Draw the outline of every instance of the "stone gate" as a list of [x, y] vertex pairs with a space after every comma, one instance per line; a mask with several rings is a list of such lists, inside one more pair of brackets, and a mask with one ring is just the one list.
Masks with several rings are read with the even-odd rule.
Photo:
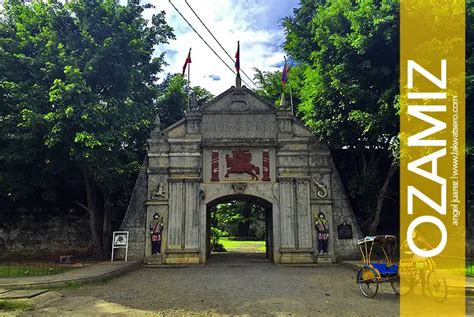
[[[303, 124], [294, 117], [284, 101], [279, 109], [260, 96], [245, 87], [241, 87], [238, 80], [236, 87], [232, 87], [198, 109], [194, 104], [184, 118], [162, 131], [158, 119], [148, 141], [149, 151], [137, 180], [121, 230], [130, 230], [129, 258], [144, 260], [151, 256], [151, 241], [148, 226], [155, 212], [162, 216], [164, 225], [162, 246], [163, 264], [189, 263], [205, 263], [208, 256], [208, 205], [225, 197], [253, 197], [264, 201], [271, 206], [271, 259], [276, 263], [312, 263], [318, 260], [315, 225], [316, 216], [321, 212], [325, 214], [330, 226], [329, 259], [334, 262], [338, 257], [348, 257], [357, 252], [356, 243], [361, 234], [340, 179], [327, 146], [319, 142]], [[345, 234], [338, 232], [344, 223]], [[346, 233], [348, 228], [352, 230], [352, 237]]]

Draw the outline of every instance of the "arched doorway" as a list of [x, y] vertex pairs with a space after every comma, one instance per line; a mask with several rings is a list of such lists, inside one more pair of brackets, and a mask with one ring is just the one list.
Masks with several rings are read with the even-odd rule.
[[[211, 201], [206, 204], [206, 251], [207, 259], [213, 259], [215, 254], [227, 259], [264, 259], [273, 262], [273, 204], [262, 198], [256, 196], [243, 194], [234, 194], [220, 197]], [[216, 241], [216, 235], [222, 235], [226, 236], [221, 238], [221, 243]], [[216, 249], [216, 242], [225, 249], [220, 248]], [[260, 246], [259, 241], [264, 247], [264, 251]]]

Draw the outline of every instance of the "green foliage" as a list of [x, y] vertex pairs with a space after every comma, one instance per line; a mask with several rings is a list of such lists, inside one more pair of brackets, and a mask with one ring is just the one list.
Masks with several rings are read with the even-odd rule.
[[[171, 28], [166, 24], [164, 11], [154, 15], [150, 22], [143, 19], [143, 12], [150, 5], [140, 5], [138, 0], [129, 1], [126, 6], [118, 5], [115, 0], [77, 0], [64, 5], [54, 2], [35, 2], [31, 5], [24, 5], [15, 0], [5, 4], [4, 18], [0, 22], [0, 102], [2, 106], [0, 110], [0, 144], [2, 148], [0, 155], [0, 184], [3, 196], [13, 199], [28, 199], [39, 191], [43, 197], [62, 185], [56, 180], [58, 174], [66, 179], [72, 174], [79, 180], [81, 175], [87, 194], [87, 207], [90, 212], [92, 235], [95, 231], [108, 230], [109, 213], [104, 213], [104, 220], [100, 220], [101, 211], [100, 204], [104, 203], [104, 210], [111, 209], [112, 197], [121, 197], [130, 190], [130, 183], [140, 166], [145, 151], [146, 141], [158, 110], [155, 101], [159, 93], [155, 83], [164, 63], [164, 54], [156, 54], [155, 47], [175, 37]], [[27, 174], [32, 168], [34, 179]]]
[[265, 217], [265, 209], [257, 204], [244, 201], [230, 201], [230, 202], [217, 205], [212, 215], [211, 224], [211, 228], [215, 228], [219, 230], [223, 236], [254, 236], [258, 238], [265, 238], [265, 227], [264, 223]]
[[215, 227], [211, 227], [211, 242], [210, 240], [211, 245], [211, 249], [216, 252], [224, 252], [227, 250], [226, 249], [220, 241], [221, 237], [223, 237], [225, 233]]
[[15, 300], [0, 300], [0, 312], [5, 311], [27, 311], [32, 309], [33, 305], [21, 301]]
[[298, 67], [294, 68], [290, 67], [289, 71], [287, 84], [283, 86], [281, 81], [282, 71], [277, 71], [271, 72], [258, 70], [258, 68], [254, 68], [255, 72], [254, 79], [258, 86], [257, 93], [268, 98], [270, 103], [271, 103], [278, 107], [280, 105], [282, 93], [284, 92], [288, 103], [290, 103], [290, 97], [292, 97], [294, 106], [300, 102], [297, 92], [299, 78], [301, 75], [301, 68]]
[[[168, 74], [161, 84], [157, 87], [160, 92], [160, 95], [157, 101], [157, 106], [159, 110], [160, 119], [163, 127], [167, 127], [176, 122], [182, 118], [188, 106], [188, 99], [187, 82], [185, 78], [179, 74], [172, 75]], [[195, 95], [198, 107], [202, 106], [206, 102], [213, 98], [213, 95], [205, 89], [199, 86], [191, 87], [191, 93]]]
[[[293, 90], [299, 99], [298, 109], [305, 122], [319, 138], [334, 148], [343, 148], [354, 149], [352, 168], [342, 173], [347, 179], [348, 189], [350, 196], [365, 202], [363, 221], [372, 221], [371, 230], [377, 225], [377, 219], [380, 215], [381, 202], [388, 193], [383, 192], [384, 184], [389, 182], [399, 158], [399, 94], [399, 0], [362, 0], [358, 1], [344, 0], [301, 0], [299, 8], [294, 10], [293, 15], [284, 19], [283, 24], [286, 34], [285, 49], [297, 64], [292, 70], [298, 73], [291, 81]], [[468, 106], [473, 103], [474, 78], [472, 72], [474, 68], [474, 24], [468, 22], [474, 18], [474, 2], [470, 0], [465, 2], [467, 10], [466, 37], [466, 89], [467, 169], [468, 181], [474, 174], [473, 161], [474, 109]], [[468, 186], [467, 197], [474, 198], [473, 186]]]
[[70, 267], [60, 266], [55, 265], [39, 264], [30, 264], [32, 265], [26, 264], [0, 264], [0, 278], [12, 277], [33, 276], [37, 276], [55, 274], [62, 273], [73, 268]]
[[[397, 0], [374, 1], [370, 0], [353, 1], [347, 0], [304, 0], [294, 12], [293, 16], [286, 18], [283, 23], [286, 33], [285, 49], [296, 63], [292, 84], [299, 100], [298, 110], [305, 122], [322, 141], [326, 142], [336, 149], [341, 148], [354, 149], [354, 163], [350, 172], [342, 172], [350, 178], [346, 182], [350, 196], [366, 203], [359, 215], [363, 222], [371, 222], [369, 232], [375, 231], [379, 221], [383, 202], [388, 186], [384, 186], [395, 173], [398, 160], [392, 153], [396, 148], [399, 126], [399, 100], [398, 96], [399, 78], [399, 5]], [[388, 167], [383, 163], [388, 160], [392, 160]]]
[[265, 253], [266, 249], [266, 244], [264, 240], [243, 240], [233, 239], [226, 237], [219, 239], [225, 249], [230, 252], [234, 252], [257, 253]]
[[257, 68], [254, 68], [255, 74], [254, 79], [257, 84], [259, 88], [256, 91], [256, 93], [269, 98], [274, 105], [279, 105], [283, 88], [281, 81], [281, 77], [282, 75], [281, 71], [270, 72], [266, 71], [262, 71]]
[[356, 2], [348, 0], [340, 0], [322, 1], [302, 1], [301, 7], [295, 10], [294, 15], [285, 19], [284, 24], [287, 35], [285, 48], [305, 71], [299, 89], [301, 101], [298, 108], [304, 115], [304, 120], [320, 138], [331, 144], [359, 148], [368, 146], [386, 148], [398, 132], [398, 90], [399, 62], [398, 49], [399, 45], [398, 24], [398, 2], [393, 0], [374, 1], [364, 0]]

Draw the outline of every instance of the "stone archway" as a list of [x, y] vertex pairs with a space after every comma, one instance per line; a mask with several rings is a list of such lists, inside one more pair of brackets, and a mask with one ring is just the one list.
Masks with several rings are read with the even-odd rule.
[[[158, 119], [148, 141], [149, 149], [143, 168], [139, 176], [121, 229], [130, 231], [129, 256], [133, 259], [150, 259], [150, 234], [147, 228], [153, 214], [158, 213], [163, 217], [164, 226], [161, 261], [166, 264], [180, 264], [206, 263], [207, 205], [214, 200], [233, 195], [246, 195], [264, 200], [272, 204], [273, 257], [274, 263], [308, 263], [319, 262], [321, 258], [316, 251], [314, 222], [318, 213], [323, 211], [330, 225], [329, 254], [324, 256], [326, 261], [334, 261], [339, 257], [347, 257], [357, 253], [356, 242], [361, 233], [327, 146], [315, 139], [307, 128], [293, 116], [290, 110], [284, 107], [278, 109], [247, 88], [238, 85], [224, 92], [199, 109], [194, 108], [187, 112], [184, 118], [163, 130]], [[341, 224], [351, 228], [352, 235], [339, 235], [338, 230]]]
[[219, 204], [233, 202], [237, 201], [251, 203], [257, 205], [263, 209], [263, 213], [265, 224], [265, 258], [273, 262], [274, 256], [274, 240], [273, 236], [274, 226], [273, 218], [274, 208], [274, 204], [260, 197], [246, 194], [234, 194], [230, 195], [224, 195], [211, 201], [206, 204], [206, 242], [206, 251], [202, 253], [206, 255], [206, 263], [211, 253], [210, 246], [210, 240], [211, 214]]

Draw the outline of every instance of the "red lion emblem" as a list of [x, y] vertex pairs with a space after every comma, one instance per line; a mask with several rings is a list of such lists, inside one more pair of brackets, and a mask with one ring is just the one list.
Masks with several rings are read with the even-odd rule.
[[258, 180], [259, 168], [251, 163], [252, 156], [249, 150], [239, 150], [235, 151], [232, 151], [232, 156], [226, 154], [227, 172], [225, 176], [227, 179], [230, 173], [235, 173], [239, 174], [246, 173], [252, 176], [252, 180]]

